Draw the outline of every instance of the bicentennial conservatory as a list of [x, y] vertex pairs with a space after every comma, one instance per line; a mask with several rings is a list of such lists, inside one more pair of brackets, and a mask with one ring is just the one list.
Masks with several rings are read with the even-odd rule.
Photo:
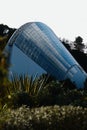
[[60, 81], [62, 80], [69, 79], [73, 82], [75, 83], [78, 88], [82, 88], [84, 85], [85, 79], [87, 78], [87, 74], [85, 72], [73, 57], [64, 46], [60, 41], [53, 31], [46, 25], [44, 23], [38, 22], [31, 22], [25, 24], [15, 31], [13, 35], [11, 37], [6, 46], [4, 51], [6, 55], [8, 55], [9, 56], [8, 61], [11, 65], [9, 70], [11, 74], [12, 73], [27, 74], [32, 75], [36, 73], [39, 75], [44, 74], [42, 73], [47, 73], [53, 76]]

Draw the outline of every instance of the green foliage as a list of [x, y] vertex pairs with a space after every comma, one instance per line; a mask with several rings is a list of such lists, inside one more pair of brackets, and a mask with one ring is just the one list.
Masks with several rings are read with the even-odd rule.
[[4, 37], [0, 36], [0, 49], [2, 52], [5, 47], [7, 43], [8, 37], [6, 36], [2, 36]]
[[76, 88], [69, 80], [63, 81], [63, 83], [61, 83], [57, 81], [52, 81], [48, 82], [47, 77], [40, 78], [40, 79], [36, 77], [22, 76], [15, 76], [12, 81], [12, 83], [10, 87], [8, 88], [9, 92], [6, 102], [7, 106], [11, 108], [17, 108], [23, 105], [26, 105], [30, 107], [36, 107], [45, 106], [58, 105], [62, 106], [63, 105], [69, 105], [78, 106], [87, 107], [87, 91], [84, 89], [81, 90], [77, 89]]
[[6, 101], [7, 101], [7, 96], [9, 93], [10, 82], [8, 80], [8, 70], [7, 72], [8, 65], [6, 63], [6, 59], [0, 51], [0, 108], [4, 106]]
[[47, 81], [45, 77], [43, 78], [37, 78], [37, 76], [35, 77], [32, 76], [30, 77], [26, 75], [27, 76], [19, 76], [15, 75], [12, 79], [12, 83], [11, 87], [9, 91], [10, 91], [10, 93], [9, 97], [10, 97], [8, 101], [8, 106], [11, 107], [19, 107], [24, 104], [25, 105], [29, 105], [27, 106], [33, 107], [38, 105], [37, 98], [39, 94], [42, 90], [46, 84]]
[[62, 83], [57, 82], [59, 81], [54, 81], [50, 82], [47, 86], [42, 89], [44, 90], [40, 92], [38, 96], [38, 106], [44, 106], [42, 105], [46, 106], [51, 105], [56, 105], [54, 104], [62, 106], [63, 105], [68, 105], [73, 104], [71, 105], [78, 106], [87, 107], [87, 99], [86, 101], [87, 97], [87, 93], [86, 91], [82, 89], [83, 90], [76, 89], [74, 85], [71, 83], [69, 83], [71, 82], [67, 80]]
[[36, 77], [38, 76], [33, 76], [35, 77], [32, 76], [30, 77], [26, 75], [22, 76], [19, 76], [15, 75], [12, 79], [12, 85], [13, 93], [15, 91], [16, 92], [17, 91], [22, 92], [26, 92], [30, 95], [34, 96], [38, 94], [38, 93], [45, 84], [46, 78], [43, 78], [39, 80], [40, 79]]
[[[14, 110], [8, 110], [0, 113], [0, 130], [87, 130], [87, 108], [78, 107], [68, 106], [61, 106], [63, 107], [57, 106], [43, 107], [31, 109], [25, 106], [23, 106], [18, 109]], [[3, 117], [2, 115], [3, 113]]]

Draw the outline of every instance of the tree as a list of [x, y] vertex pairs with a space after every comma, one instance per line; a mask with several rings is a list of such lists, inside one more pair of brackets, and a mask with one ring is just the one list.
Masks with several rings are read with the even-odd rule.
[[83, 44], [82, 41], [83, 43], [83, 38], [79, 36], [77, 38], [76, 36], [75, 43], [79, 44]]
[[76, 36], [74, 43], [75, 41], [75, 48], [78, 50], [83, 52], [83, 50], [85, 46], [83, 43], [83, 38], [79, 36], [77, 38]]

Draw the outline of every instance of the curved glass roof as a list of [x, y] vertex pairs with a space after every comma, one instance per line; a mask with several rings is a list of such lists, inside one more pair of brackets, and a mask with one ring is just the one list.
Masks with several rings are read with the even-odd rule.
[[[18, 48], [26, 55], [31, 59], [38, 65], [48, 73], [54, 76], [55, 77], [59, 80], [63, 80], [67, 78], [71, 79], [72, 81], [81, 86], [82, 86], [83, 82], [84, 80], [85, 82], [86, 74], [84, 71], [77, 62], [68, 51], [60, 41], [53, 31], [46, 25], [40, 22], [29, 22], [31, 23], [27, 23], [22, 26], [17, 30], [14, 33], [10, 39], [8, 43], [8, 47], [13, 47], [13, 44]], [[79, 76], [79, 78], [81, 81], [78, 81], [77, 79], [75, 75]], [[79, 82], [78, 84], [77, 81]]]

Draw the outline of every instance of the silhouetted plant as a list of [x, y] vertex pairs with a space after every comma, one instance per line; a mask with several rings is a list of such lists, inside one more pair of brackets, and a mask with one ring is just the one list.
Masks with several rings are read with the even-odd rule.
[[32, 76], [30, 77], [26, 75], [27, 76], [14, 76], [12, 79], [12, 84], [11, 93], [10, 97], [11, 97], [9, 101], [9, 104], [7, 104], [14, 107], [18, 107], [24, 104], [24, 105], [28, 105], [28, 106], [32, 107], [38, 104], [37, 102], [37, 98], [38, 94], [42, 91], [43, 88], [46, 84], [46, 78], [40, 79], [36, 77], [38, 76], [34, 77]]
[[83, 38], [79, 36], [77, 38], [76, 36], [75, 43], [76, 44], [74, 44], [77, 50], [82, 51], [83, 51], [84, 46], [83, 42]]
[[77, 38], [76, 36], [75, 43], [80, 44], [82, 44], [83, 40], [84, 39], [80, 36], [78, 36]]
[[67, 89], [68, 90], [76, 89], [76, 85], [72, 82], [71, 81], [70, 79], [65, 79], [67, 80], [61, 81], [61, 83], [62, 85], [66, 92]]

